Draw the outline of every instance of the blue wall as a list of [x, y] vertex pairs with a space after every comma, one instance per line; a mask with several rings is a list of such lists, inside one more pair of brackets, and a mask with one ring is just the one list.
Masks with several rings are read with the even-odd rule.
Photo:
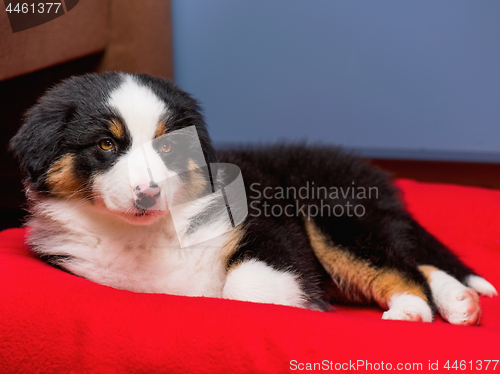
[[280, 139], [305, 139], [345, 145], [368, 155], [407, 158], [500, 161], [500, 1], [488, 0], [355, 0], [173, 0], [175, 81], [202, 102], [215, 143], [270, 141]]

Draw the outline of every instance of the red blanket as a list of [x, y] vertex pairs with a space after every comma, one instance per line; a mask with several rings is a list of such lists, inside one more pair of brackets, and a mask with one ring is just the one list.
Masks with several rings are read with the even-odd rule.
[[[38, 260], [24, 244], [25, 229], [12, 229], [0, 233], [0, 373], [190, 373], [237, 373], [241, 372], [270, 373], [293, 371], [345, 371], [349, 370], [370, 371], [409, 369], [430, 372], [436, 368], [444, 372], [462, 372], [500, 370], [500, 298], [481, 298], [483, 315], [480, 327], [452, 326], [438, 319], [432, 324], [380, 320], [382, 311], [374, 307], [337, 307], [333, 312], [323, 313], [289, 307], [215, 299], [132, 293], [99, 285], [56, 269]], [[418, 221], [457, 253], [461, 258], [500, 290], [500, 191], [399, 180], [408, 208]]]

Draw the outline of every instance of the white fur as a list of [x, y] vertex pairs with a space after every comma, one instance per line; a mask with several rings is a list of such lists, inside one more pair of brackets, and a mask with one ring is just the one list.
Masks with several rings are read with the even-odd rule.
[[123, 82], [119, 87], [110, 93], [109, 97], [108, 105], [116, 109], [123, 119], [134, 142], [131, 149], [133, 149], [152, 140], [158, 125], [161, 119], [168, 114], [168, 108], [166, 108], [165, 103], [158, 98], [152, 90], [136, 81], [134, 77], [130, 75], [123, 75]]
[[419, 317], [423, 322], [433, 322], [433, 314], [431, 309], [427, 303], [420, 297], [405, 293], [392, 296], [388, 304], [389, 306], [389, 310], [383, 313], [382, 319], [395, 320], [418, 320]]
[[483, 278], [475, 275], [471, 275], [469, 276], [468, 276], [465, 282], [468, 286], [472, 288], [476, 291], [481, 295], [487, 296], [490, 297], [497, 296], [498, 294], [494, 286], [487, 281]]
[[129, 224], [120, 218], [99, 212], [90, 203], [63, 201], [51, 199], [42, 202], [37, 207], [37, 214], [28, 222], [32, 228], [29, 240], [40, 251], [47, 254], [70, 255], [77, 259], [65, 262], [64, 266], [73, 273], [98, 283], [116, 288], [140, 292], [177, 294], [181, 295], [221, 297], [226, 272], [224, 254], [220, 249], [230, 236], [229, 232], [210, 241], [186, 248], [181, 247], [168, 214], [149, 226], [137, 226]]
[[[203, 197], [191, 202], [175, 206], [171, 210], [172, 222], [179, 237], [180, 247], [188, 247], [195, 244], [203, 242], [221, 235], [232, 229], [232, 225], [230, 219], [224, 200], [219, 198], [223, 194], [219, 191]], [[219, 212], [215, 217], [211, 217], [210, 221], [205, 221], [200, 228], [190, 235], [186, 234], [191, 222], [190, 218], [207, 206], [214, 200], [219, 201]]]
[[249, 260], [242, 263], [234, 269], [230, 270], [225, 283], [222, 294], [224, 298], [255, 302], [277, 304], [301, 307], [305, 307], [305, 296], [296, 277], [293, 273], [285, 271], [278, 271], [267, 265], [263, 262], [255, 260]]
[[468, 320], [480, 311], [478, 301], [474, 297], [474, 291], [466, 287], [455, 278], [440, 270], [436, 270], [430, 274], [430, 286], [434, 301], [440, 314], [444, 319], [453, 324], [469, 324]]

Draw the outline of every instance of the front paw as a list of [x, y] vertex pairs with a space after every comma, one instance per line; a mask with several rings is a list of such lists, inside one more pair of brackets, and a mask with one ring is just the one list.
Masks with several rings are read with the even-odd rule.
[[383, 313], [382, 319], [391, 320], [400, 320], [420, 322], [433, 322], [433, 314], [431, 309], [427, 303], [422, 298], [404, 293], [406, 294], [396, 295], [392, 297], [389, 303], [390, 309]]

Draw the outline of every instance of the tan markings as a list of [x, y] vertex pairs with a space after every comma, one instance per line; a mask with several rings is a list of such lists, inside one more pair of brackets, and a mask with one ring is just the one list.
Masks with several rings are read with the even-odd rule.
[[160, 122], [157, 127], [155, 133], [155, 138], [158, 138], [164, 135], [166, 135], [167, 131], [167, 126], [165, 122]]
[[393, 295], [407, 294], [419, 297], [428, 303], [428, 299], [422, 287], [416, 283], [408, 279], [398, 271], [392, 269], [384, 270], [381, 270], [380, 274], [374, 281], [372, 288], [374, 300], [383, 308], [388, 308], [388, 303]]
[[[228, 234], [228, 238], [223, 245], [221, 249], [222, 254], [227, 266], [229, 265], [229, 261], [231, 257], [238, 249], [242, 245], [242, 241], [245, 231], [245, 230], [241, 225], [231, 230]], [[228, 269], [228, 273], [238, 267], [242, 262], [237, 262], [239, 263], [234, 264]]]
[[408, 279], [401, 273], [393, 269], [376, 268], [364, 260], [359, 259], [340, 246], [335, 245], [325, 237], [313, 223], [309, 221], [305, 221], [306, 230], [312, 247], [318, 259], [348, 300], [345, 301], [358, 302], [375, 301], [381, 308], [388, 309], [388, 303], [392, 296], [404, 293], [420, 297], [427, 302], [427, 298], [424, 291], [421, 286]]
[[439, 270], [439, 269], [433, 266], [429, 265], [422, 265], [417, 267], [427, 280], [428, 283], [432, 282], [431, 281], [431, 276], [434, 272]]
[[207, 183], [209, 183], [209, 176], [202, 171], [205, 170], [207, 174], [209, 169], [205, 168], [200, 168], [194, 160], [190, 159], [188, 162], [188, 170], [190, 180], [186, 188], [188, 201], [203, 197], [205, 191], [207, 191]]
[[122, 123], [116, 119], [113, 119], [110, 123], [109, 125], [109, 129], [113, 135], [116, 139], [122, 139], [124, 135], [124, 128]]
[[76, 176], [73, 169], [74, 163], [74, 154], [66, 154], [54, 163], [47, 172], [47, 184], [51, 192], [58, 196], [67, 197], [80, 197], [84, 191], [80, 190], [82, 186], [77, 175]]

